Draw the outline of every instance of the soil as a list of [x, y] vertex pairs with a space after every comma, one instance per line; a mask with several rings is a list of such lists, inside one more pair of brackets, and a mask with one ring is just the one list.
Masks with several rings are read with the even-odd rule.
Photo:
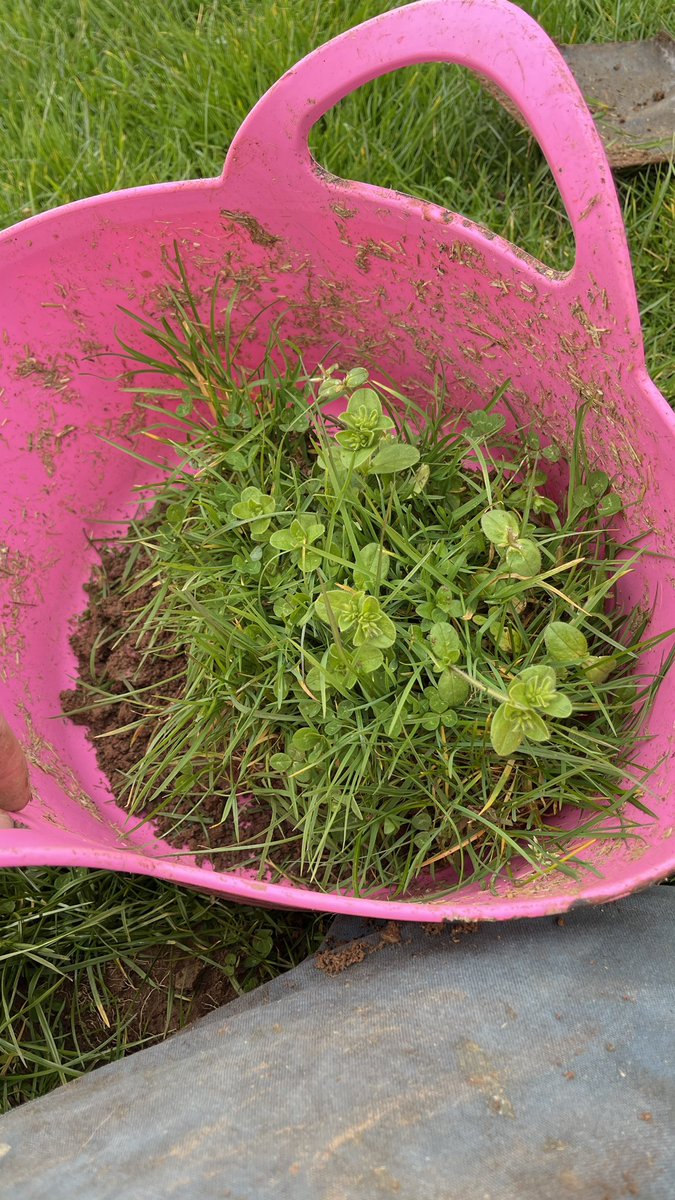
[[367, 941], [352, 941], [335, 948], [329, 947], [317, 953], [315, 960], [316, 967], [328, 975], [335, 975], [340, 974], [349, 967], [364, 961], [368, 954], [372, 952], [374, 948]]
[[389, 921], [383, 927], [379, 922], [375, 922], [379, 936], [377, 941], [355, 940], [339, 944], [328, 938], [325, 945], [315, 956], [315, 966], [327, 975], [338, 975], [350, 967], [364, 961], [366, 957], [388, 946], [399, 945], [403, 941], [399, 922]]
[[93, 1047], [99, 1045], [106, 1028], [120, 1026], [125, 1029], [125, 1042], [130, 1049], [142, 1042], [161, 1039], [235, 998], [237, 993], [215, 950], [211, 956], [219, 966], [206, 964], [198, 957], [157, 946], [134, 959], [134, 972], [125, 969], [120, 962], [111, 962], [104, 967], [106, 997], [103, 1011], [98, 1005], [86, 982], [81, 982], [77, 990], [78, 1037]]
[[[63, 710], [74, 723], [87, 726], [87, 736], [93, 744], [100, 769], [106, 776], [117, 801], [125, 808], [128, 790], [127, 773], [143, 755], [156, 728], [154, 719], [135, 725], [140, 713], [128, 699], [99, 703], [100, 689], [112, 696], [124, 696], [130, 688], [143, 690], [144, 700], [160, 711], [181, 694], [186, 682], [187, 660], [184, 653], [173, 645], [168, 634], [157, 636], [150, 654], [148, 637], [129, 630], [136, 616], [152, 598], [152, 585], [141, 586], [131, 593], [114, 594], [127, 566], [128, 550], [122, 546], [104, 546], [100, 551], [100, 563], [85, 588], [90, 602], [78, 620], [70, 642], [78, 660], [78, 678], [75, 687], [60, 694]], [[237, 841], [231, 821], [221, 822], [223, 800], [211, 791], [172, 798], [170, 809], [153, 817], [153, 828], [167, 843], [180, 849], [205, 851], [231, 846]], [[241, 865], [251, 857], [247, 849], [228, 853], [224, 861], [215, 853], [210, 861], [216, 869]], [[253, 837], [267, 826], [269, 815], [249, 809], [246, 814], [246, 833]], [[177, 828], [177, 817], [191, 813], [197, 803], [204, 823], [185, 822]], [[138, 572], [147, 564], [139, 560]]]

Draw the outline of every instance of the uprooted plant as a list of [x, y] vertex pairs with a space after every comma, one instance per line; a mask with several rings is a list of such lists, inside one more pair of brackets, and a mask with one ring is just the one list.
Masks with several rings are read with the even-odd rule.
[[[156, 488], [125, 540], [133, 566], [118, 585], [130, 591], [153, 588], [125, 636], [142, 640], [147, 655], [172, 646], [187, 657], [180, 690], [135, 689], [132, 678], [122, 696], [147, 746], [126, 779], [122, 803], [145, 817], [175, 813], [175, 834], [204, 821], [203, 796], [217, 797], [218, 823], [232, 835], [211, 857], [220, 869], [251, 867], [267, 878], [309, 882], [322, 888], [407, 891], [419, 878], [441, 894], [472, 880], [487, 882], [525, 860], [531, 871], [573, 870], [589, 840], [629, 836], [644, 802], [645, 773], [638, 764], [642, 722], [659, 681], [638, 671], [649, 614], [621, 612], [615, 585], [635, 565], [641, 550], [616, 544], [612, 524], [622, 507], [606, 473], [589, 465], [583, 433], [586, 410], [579, 408], [575, 439], [562, 464], [562, 452], [496, 410], [510, 404], [505, 386], [484, 409], [452, 417], [440, 392], [421, 408], [371, 378], [365, 368], [317, 370], [311, 378], [277, 346], [255, 373], [235, 369], [188, 306], [181, 310], [181, 333], [139, 322], [162, 355], [131, 350], [140, 370], [174, 375], [180, 433], [166, 434], [181, 461]], [[569, 483], [557, 499], [547, 491], [547, 469], [567, 465]], [[91, 705], [110, 701], [104, 670], [91, 690]], [[165, 411], [139, 377], [137, 388], [154, 414]]]

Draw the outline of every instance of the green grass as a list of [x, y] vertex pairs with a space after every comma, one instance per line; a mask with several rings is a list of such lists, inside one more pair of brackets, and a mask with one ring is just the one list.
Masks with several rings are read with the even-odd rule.
[[42, 869], [2, 871], [0, 904], [0, 1112], [154, 1040], [181, 1026], [190, 1015], [191, 1002], [205, 1009], [217, 1001], [245, 992], [305, 958], [319, 944], [319, 921], [228, 904], [220, 900], [143, 877], [83, 870]]
[[[112, 0], [4, 0], [0, 12], [3, 65], [0, 81], [0, 225], [6, 225], [48, 207], [102, 191], [156, 181], [219, 174], [230, 139], [250, 107], [283, 70], [327, 37], [392, 6], [383, 0], [193, 0], [161, 0], [145, 6]], [[128, 1035], [110, 1014], [93, 1049], [79, 1044], [73, 1028], [73, 998], [88, 967], [99, 991], [106, 964], [137, 962], [156, 933], [156, 942], [199, 937], [200, 953], [210, 956], [224, 943], [252, 947], [262, 916], [163, 885], [104, 874], [37, 870], [4, 873], [0, 882], [0, 962], [3, 1008], [0, 1012], [0, 1079], [5, 1085], [5, 1101], [27, 1098], [125, 1051]], [[381, 80], [345, 101], [315, 132], [312, 148], [321, 162], [338, 173], [426, 196], [486, 223], [553, 265], [570, 261], [570, 231], [546, 166], [531, 139], [460, 68], [427, 66]], [[618, 182], [634, 264], [651, 374], [664, 393], [671, 394], [675, 364], [673, 325], [675, 185], [668, 167], [659, 166], [623, 174]], [[609, 40], [647, 37], [669, 23], [670, 0], [534, 0], [525, 6], [561, 41]]]

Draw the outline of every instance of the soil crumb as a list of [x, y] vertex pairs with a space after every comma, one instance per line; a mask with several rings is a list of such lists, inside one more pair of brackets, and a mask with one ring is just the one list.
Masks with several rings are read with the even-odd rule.
[[364, 961], [366, 957], [388, 946], [401, 944], [403, 940], [399, 922], [391, 921], [385, 924], [383, 928], [376, 930], [379, 934], [378, 941], [354, 940], [350, 942], [336, 945], [329, 940], [324, 949], [319, 951], [315, 957], [315, 964], [318, 969], [329, 975], [337, 975], [352, 966]]
[[479, 927], [479, 922], [475, 921], [467, 921], [463, 922], [455, 922], [423, 923], [422, 927], [425, 934], [430, 937], [438, 937], [445, 934], [449, 934], [453, 943], [458, 944], [465, 935], [476, 933]]
[[354, 941], [338, 948], [328, 948], [318, 952], [315, 958], [315, 966], [329, 976], [340, 974], [351, 966], [364, 961], [367, 955], [373, 952], [374, 948], [364, 941]]

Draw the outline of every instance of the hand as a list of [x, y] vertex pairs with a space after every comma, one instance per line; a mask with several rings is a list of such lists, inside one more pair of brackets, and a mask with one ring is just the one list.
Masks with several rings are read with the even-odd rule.
[[14, 822], [9, 814], [23, 808], [31, 800], [31, 795], [26, 758], [16, 737], [4, 717], [0, 713], [0, 829], [13, 827]]

